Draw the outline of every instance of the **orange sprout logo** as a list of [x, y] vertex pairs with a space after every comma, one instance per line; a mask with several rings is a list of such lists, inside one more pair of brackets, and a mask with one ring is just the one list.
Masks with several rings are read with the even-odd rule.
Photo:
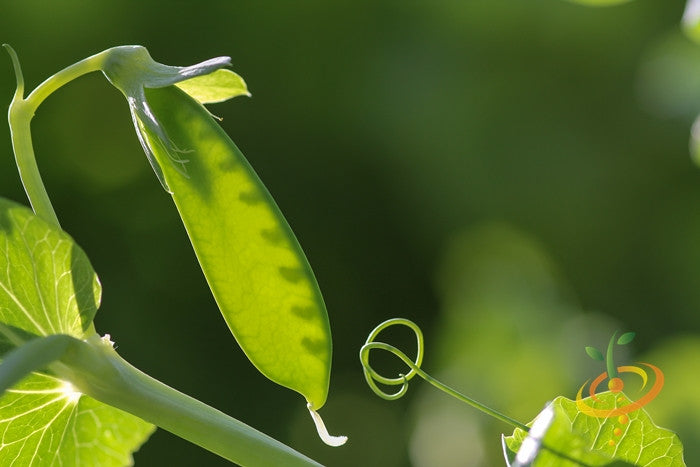
[[[588, 381], [579, 389], [576, 398], [577, 407], [582, 412], [593, 417], [604, 418], [619, 416], [620, 421], [628, 419], [625, 415], [646, 405], [656, 397], [664, 385], [664, 375], [658, 367], [648, 363], [639, 362], [644, 368], [637, 366], [622, 366], [616, 367], [613, 360], [613, 345], [626, 345], [635, 338], [635, 332], [628, 332], [623, 334], [616, 340], [617, 331], [610, 340], [605, 357], [599, 350], [593, 347], [586, 347], [587, 354], [595, 360], [606, 362], [607, 371], [600, 374], [591, 382], [588, 392], [589, 399], [581, 398]], [[622, 392], [625, 386], [620, 374], [632, 374], [638, 376], [641, 381], [640, 393], [644, 391], [649, 381], [649, 374], [647, 370], [653, 371], [653, 382], [650, 388], [642, 396], [635, 400], [629, 400]], [[597, 407], [599, 400], [597, 396], [598, 387], [607, 379], [608, 381], [607, 387], [611, 392], [619, 395], [615, 400], [615, 407]], [[588, 405], [587, 400], [592, 402], [596, 407]]]

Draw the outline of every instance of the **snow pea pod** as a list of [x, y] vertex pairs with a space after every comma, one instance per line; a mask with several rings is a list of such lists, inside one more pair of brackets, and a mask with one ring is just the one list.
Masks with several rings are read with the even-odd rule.
[[320, 409], [327, 397], [332, 352], [330, 329], [325, 305], [311, 268], [296, 238], [272, 197], [241, 152], [202, 105], [174, 86], [159, 88], [145, 89], [147, 102], [170, 144], [163, 144], [161, 138], [146, 125], [137, 125], [159, 165], [187, 231], [197, 257], [218, 305], [232, 333], [251, 362], [268, 378], [305, 396], [311, 409]]

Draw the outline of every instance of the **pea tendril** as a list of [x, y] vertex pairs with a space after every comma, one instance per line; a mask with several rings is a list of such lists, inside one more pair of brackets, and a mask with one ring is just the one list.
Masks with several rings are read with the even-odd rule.
[[[373, 329], [359, 353], [364, 375], [367, 383], [374, 393], [386, 400], [395, 400], [400, 398], [407, 392], [410, 380], [417, 375], [438, 389], [455, 398], [497, 419], [514, 427], [529, 431], [529, 427], [463, 394], [435, 379], [420, 368], [424, 355], [424, 341], [422, 331], [414, 322], [403, 318], [394, 318], [383, 322]], [[382, 331], [393, 325], [403, 325], [408, 327], [415, 333], [417, 345], [417, 353], [415, 359], [411, 359], [404, 353], [392, 345], [375, 340]], [[384, 350], [394, 355], [410, 368], [410, 372], [391, 378], [380, 375], [371, 365], [369, 361], [370, 352], [375, 349]], [[387, 386], [402, 386], [395, 392], [386, 392], [379, 387], [378, 383]]]

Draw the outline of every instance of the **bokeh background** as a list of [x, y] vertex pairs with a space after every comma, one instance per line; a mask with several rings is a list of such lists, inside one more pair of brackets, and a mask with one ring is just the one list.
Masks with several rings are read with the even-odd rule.
[[[41, 105], [33, 125], [38, 162], [62, 224], [89, 254], [104, 286], [104, 302], [95, 322], [99, 331], [111, 333], [121, 355], [141, 369], [332, 466], [488, 466], [500, 464], [500, 433], [512, 430], [416, 381], [405, 398], [391, 403], [377, 398], [364, 383], [357, 353], [372, 328], [385, 319], [399, 316], [415, 320], [426, 333], [425, 369], [445, 382], [521, 420], [530, 421], [552, 397], [573, 396], [582, 382], [604, 370], [584, 354], [584, 345], [604, 347], [613, 331], [636, 330], [637, 338], [618, 355], [619, 362], [650, 361], [666, 371], [666, 388], [647, 409], [658, 423], [680, 432], [689, 466], [700, 462], [700, 173], [688, 155], [689, 128], [700, 109], [700, 50], [680, 34], [683, 0], [639, 0], [611, 8], [590, 8], [559, 0], [304, 1], [78, 1], [0, 0], [0, 39], [17, 49], [29, 87], [77, 60], [114, 45], [142, 44], [163, 64], [188, 65], [217, 55], [230, 55], [254, 96], [210, 107], [262, 177], [301, 241], [324, 293], [334, 335], [334, 364], [329, 401], [322, 412], [331, 432], [351, 437], [345, 448], [326, 448], [318, 439], [301, 397], [266, 380], [243, 357], [214, 305], [169, 196], [161, 189], [138, 144], [123, 97], [97, 73], [70, 84]], [[135, 456], [137, 465], [227, 465], [219, 458], [159, 429]], [[0, 133], [0, 184], [3, 196], [26, 203], [14, 164], [7, 130]], [[9, 104], [15, 85], [9, 58], [0, 67], [0, 100]], [[386, 336], [409, 353], [414, 347], [411, 334], [398, 332]], [[378, 361], [387, 372], [406, 371], [391, 359]]]

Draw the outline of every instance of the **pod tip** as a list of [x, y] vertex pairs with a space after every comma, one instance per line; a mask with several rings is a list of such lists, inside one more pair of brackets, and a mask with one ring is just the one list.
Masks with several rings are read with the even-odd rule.
[[329, 434], [322, 419], [318, 413], [311, 407], [313, 407], [311, 403], [308, 403], [307, 406], [315, 425], [319, 436], [324, 443], [330, 446], [335, 447], [341, 446], [345, 444], [347, 440], [347, 436], [333, 436]]

